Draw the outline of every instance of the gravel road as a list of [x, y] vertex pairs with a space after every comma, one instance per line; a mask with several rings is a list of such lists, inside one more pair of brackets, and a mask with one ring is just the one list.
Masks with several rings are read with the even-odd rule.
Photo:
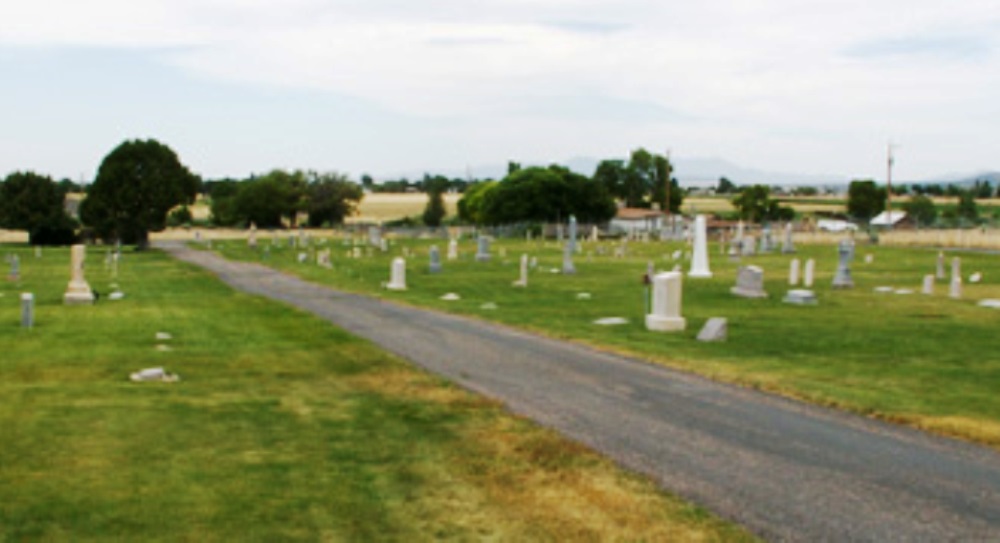
[[1000, 541], [1000, 456], [993, 450], [908, 429], [714, 382], [696, 376], [479, 321], [412, 308], [314, 285], [259, 265], [227, 261], [210, 252], [188, 250], [173, 242], [158, 245], [179, 259], [206, 268], [237, 289], [300, 307], [462, 386], [501, 401], [512, 410], [590, 446], [634, 470], [649, 475], [669, 491], [686, 498], [773, 541]]

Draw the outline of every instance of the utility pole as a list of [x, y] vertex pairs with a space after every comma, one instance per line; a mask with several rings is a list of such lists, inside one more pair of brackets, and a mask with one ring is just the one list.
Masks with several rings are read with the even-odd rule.
[[892, 169], [894, 164], [893, 149], [893, 145], [890, 141], [887, 145], [887, 194], [886, 209], [889, 229], [893, 227], [892, 213], [892, 209], [891, 205], [892, 201]]
[[664, 211], [668, 217], [671, 215], [670, 202], [672, 166], [670, 162], [670, 155], [671, 151], [668, 147], [665, 154], [666, 161], [665, 176], [665, 194]]

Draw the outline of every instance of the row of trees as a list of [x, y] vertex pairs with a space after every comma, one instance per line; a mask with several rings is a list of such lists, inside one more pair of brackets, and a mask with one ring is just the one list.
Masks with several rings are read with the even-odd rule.
[[588, 177], [558, 165], [524, 168], [516, 162], [509, 163], [507, 176], [503, 180], [478, 182], [468, 187], [458, 204], [459, 220], [480, 225], [493, 225], [526, 222], [552, 222], [565, 221], [571, 214], [583, 222], [594, 223], [605, 222], [615, 216], [617, 208], [616, 199], [621, 199], [627, 207], [649, 208], [655, 206], [668, 207], [673, 212], [679, 212], [683, 196], [676, 180], [670, 178], [672, 168], [667, 157], [652, 154], [642, 148], [632, 152], [628, 161], [618, 160], [605, 160], [599, 163], [593, 176]]
[[307, 213], [307, 226], [318, 227], [327, 224], [339, 224], [354, 212], [363, 195], [363, 191], [359, 185], [350, 181], [345, 175], [337, 173], [320, 173], [312, 171], [288, 171], [277, 169], [260, 176], [254, 176], [244, 181], [228, 180], [208, 182], [205, 189], [210, 201], [211, 221], [218, 226], [244, 226], [252, 223], [265, 228], [281, 227], [286, 220], [293, 228], [297, 224], [300, 213]]

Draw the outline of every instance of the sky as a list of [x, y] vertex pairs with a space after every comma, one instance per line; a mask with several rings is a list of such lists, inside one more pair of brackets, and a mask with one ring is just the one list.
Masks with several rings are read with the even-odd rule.
[[11, 0], [0, 5], [0, 174], [28, 169], [60, 178], [91, 180], [103, 157], [124, 140], [154, 138], [174, 149], [188, 168], [206, 178], [240, 177], [281, 167], [373, 175], [378, 179], [404, 172], [468, 171], [513, 160], [526, 164], [564, 163], [574, 158], [623, 158], [639, 146], [678, 158], [717, 158], [758, 170], [828, 176], [833, 180], [886, 177], [887, 145], [893, 144], [893, 180], [919, 180], [1000, 169], [1000, 3], [996, 0], [704, 0], [284, 0]]

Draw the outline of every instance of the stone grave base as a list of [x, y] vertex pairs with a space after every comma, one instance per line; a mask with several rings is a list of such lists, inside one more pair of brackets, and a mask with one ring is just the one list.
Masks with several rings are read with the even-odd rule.
[[782, 302], [798, 305], [814, 305], [818, 303], [815, 295], [813, 291], [801, 289], [789, 290]]
[[645, 322], [647, 329], [651, 331], [669, 332], [672, 331], [683, 331], [686, 327], [686, 319], [682, 317], [662, 317], [654, 315], [647, 315]]

